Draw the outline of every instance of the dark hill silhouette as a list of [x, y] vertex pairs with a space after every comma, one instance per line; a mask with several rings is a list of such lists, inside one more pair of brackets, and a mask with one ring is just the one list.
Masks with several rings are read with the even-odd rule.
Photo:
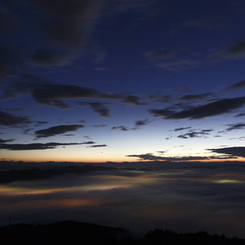
[[146, 234], [144, 238], [135, 239], [130, 236], [129, 231], [121, 228], [115, 228], [87, 223], [83, 223], [74, 221], [65, 221], [61, 222], [57, 222], [52, 224], [35, 226], [27, 224], [20, 224], [2, 227], [0, 227], [0, 245], [18, 245], [22, 244], [29, 245], [50, 245], [48, 244], [57, 245], [67, 244], [71, 245], [75, 244], [88, 245], [158, 245], [176, 245], [174, 244], [183, 245], [240, 245], [245, 245], [245, 239], [231, 238], [227, 238], [223, 235], [219, 236], [217, 234], [213, 235], [210, 235], [205, 232], [178, 234], [171, 231], [165, 231], [157, 229]]
[[86, 165], [84, 166], [67, 166], [59, 168], [47, 169], [26, 169], [16, 170], [0, 171], [0, 183], [8, 183], [16, 181], [29, 181], [37, 179], [42, 179], [49, 178], [67, 173], [81, 174], [86, 173], [90, 171], [103, 170], [109, 170], [114, 169], [116, 168], [99, 166], [90, 165]]

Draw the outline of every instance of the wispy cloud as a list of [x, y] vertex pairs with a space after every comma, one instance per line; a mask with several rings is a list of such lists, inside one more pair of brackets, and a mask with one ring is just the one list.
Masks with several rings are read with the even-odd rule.
[[241, 89], [245, 87], [245, 80], [238, 82], [226, 88], [225, 91], [229, 91], [239, 89]]
[[228, 47], [224, 50], [218, 52], [214, 54], [213, 53], [212, 59], [215, 60], [234, 58], [244, 58], [245, 56], [245, 41], [241, 41], [241, 42], [236, 43]]
[[36, 138], [40, 138], [44, 137], [44, 138], [53, 136], [66, 133], [66, 132], [75, 131], [80, 128], [85, 127], [82, 125], [61, 125], [57, 126], [49, 127], [49, 128], [36, 131], [35, 132]]

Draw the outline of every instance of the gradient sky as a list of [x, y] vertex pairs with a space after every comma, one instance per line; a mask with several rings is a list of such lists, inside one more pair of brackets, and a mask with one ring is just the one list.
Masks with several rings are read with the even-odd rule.
[[15, 0], [13, 1], [1, 1], [0, 20], [0, 68], [1, 90], [0, 125], [0, 145], [1, 159], [19, 161], [73, 161], [92, 162], [154, 160], [175, 160], [244, 159], [245, 100], [244, 91], [245, 85], [244, 74], [245, 42], [244, 30], [245, 24], [245, 1], [192, 1], [122, 0], [78, 1]]
[[[48, 168], [68, 164], [95, 163], [102, 166], [127, 167], [137, 167], [138, 171], [120, 170], [96, 172], [80, 175], [67, 174], [49, 179], [0, 183], [0, 225], [4, 225], [11, 216], [14, 223], [23, 222], [39, 223], [70, 219], [107, 225], [129, 227], [140, 234], [156, 227], [181, 232], [204, 230], [211, 233], [244, 236], [245, 224], [244, 200], [245, 120], [245, 0], [202, 1], [190, 0], [0, 0], [0, 170], [32, 168]], [[139, 169], [149, 167], [151, 171]]]

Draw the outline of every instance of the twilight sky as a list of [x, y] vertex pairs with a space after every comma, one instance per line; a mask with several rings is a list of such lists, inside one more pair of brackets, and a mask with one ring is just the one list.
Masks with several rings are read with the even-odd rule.
[[[22, 177], [30, 174], [26, 168], [51, 168], [69, 165], [82, 166], [81, 162], [119, 168], [114, 170], [94, 171], [77, 175], [69, 172], [46, 179], [36, 179], [34, 174], [31, 180], [16, 179], [6, 182], [0, 177], [0, 225], [6, 225], [11, 216], [13, 223], [23, 222], [36, 223], [72, 219], [104, 225], [128, 227], [139, 234], [155, 228], [168, 229], [178, 232], [194, 232], [200, 230], [232, 236], [244, 237], [245, 223], [245, 176], [244, 172], [245, 146], [245, 4], [245, 0], [208, 0], [202, 1], [188, 0], [0, 0], [0, 175], [7, 179], [4, 171], [11, 169], [22, 170], [11, 174]], [[125, 168], [134, 167], [138, 169], [130, 170]]]
[[245, 119], [245, 76], [244, 72], [245, 44], [245, 4], [243, 0], [208, 1], [180, 0], [163, 1], [153, 0], [68, 0], [2, 0], [0, 7], [0, 84], [1, 88], [0, 121], [0, 152], [2, 160], [45, 161], [62, 161], [89, 162], [155, 160], [163, 161], [224, 159], [243, 160], [245, 156], [244, 139]]

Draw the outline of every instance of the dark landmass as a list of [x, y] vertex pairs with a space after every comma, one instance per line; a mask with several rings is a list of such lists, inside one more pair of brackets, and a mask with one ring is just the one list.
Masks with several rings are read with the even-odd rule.
[[121, 168], [121, 170], [126, 170], [133, 171], [137, 171], [139, 169], [130, 167], [124, 167], [126, 168]]
[[117, 168], [107, 167], [87, 165], [86, 165], [84, 166], [67, 166], [59, 168], [47, 169], [26, 169], [16, 170], [0, 171], [0, 183], [8, 183], [16, 181], [30, 181], [38, 179], [42, 179], [51, 178], [55, 176], [64, 175], [65, 173], [82, 174], [86, 173], [90, 171], [103, 170], [110, 170], [115, 169]]
[[151, 169], [149, 168], [141, 168], [138, 170], [143, 171], [151, 171]]
[[137, 169], [139, 168], [126, 167], [125, 168], [121, 168], [121, 170], [135, 171], [149, 171], [152, 169], [148, 168], [141, 168]]
[[39, 225], [35, 226], [27, 224], [20, 224], [2, 227], [0, 229], [0, 243], [3, 245], [21, 245], [19, 244], [31, 245], [35, 244], [42, 245], [50, 245], [48, 244], [56, 245], [67, 244], [71, 245], [75, 244], [92, 245], [164, 245], [197, 245], [245, 245], [245, 239], [233, 238], [227, 238], [223, 235], [219, 236], [216, 234], [210, 235], [205, 232], [179, 234], [171, 231], [165, 231], [157, 229], [149, 232], [142, 238], [137, 239], [132, 237], [129, 230], [119, 228], [115, 228], [87, 223], [83, 223], [74, 221], [64, 221], [46, 225]]

